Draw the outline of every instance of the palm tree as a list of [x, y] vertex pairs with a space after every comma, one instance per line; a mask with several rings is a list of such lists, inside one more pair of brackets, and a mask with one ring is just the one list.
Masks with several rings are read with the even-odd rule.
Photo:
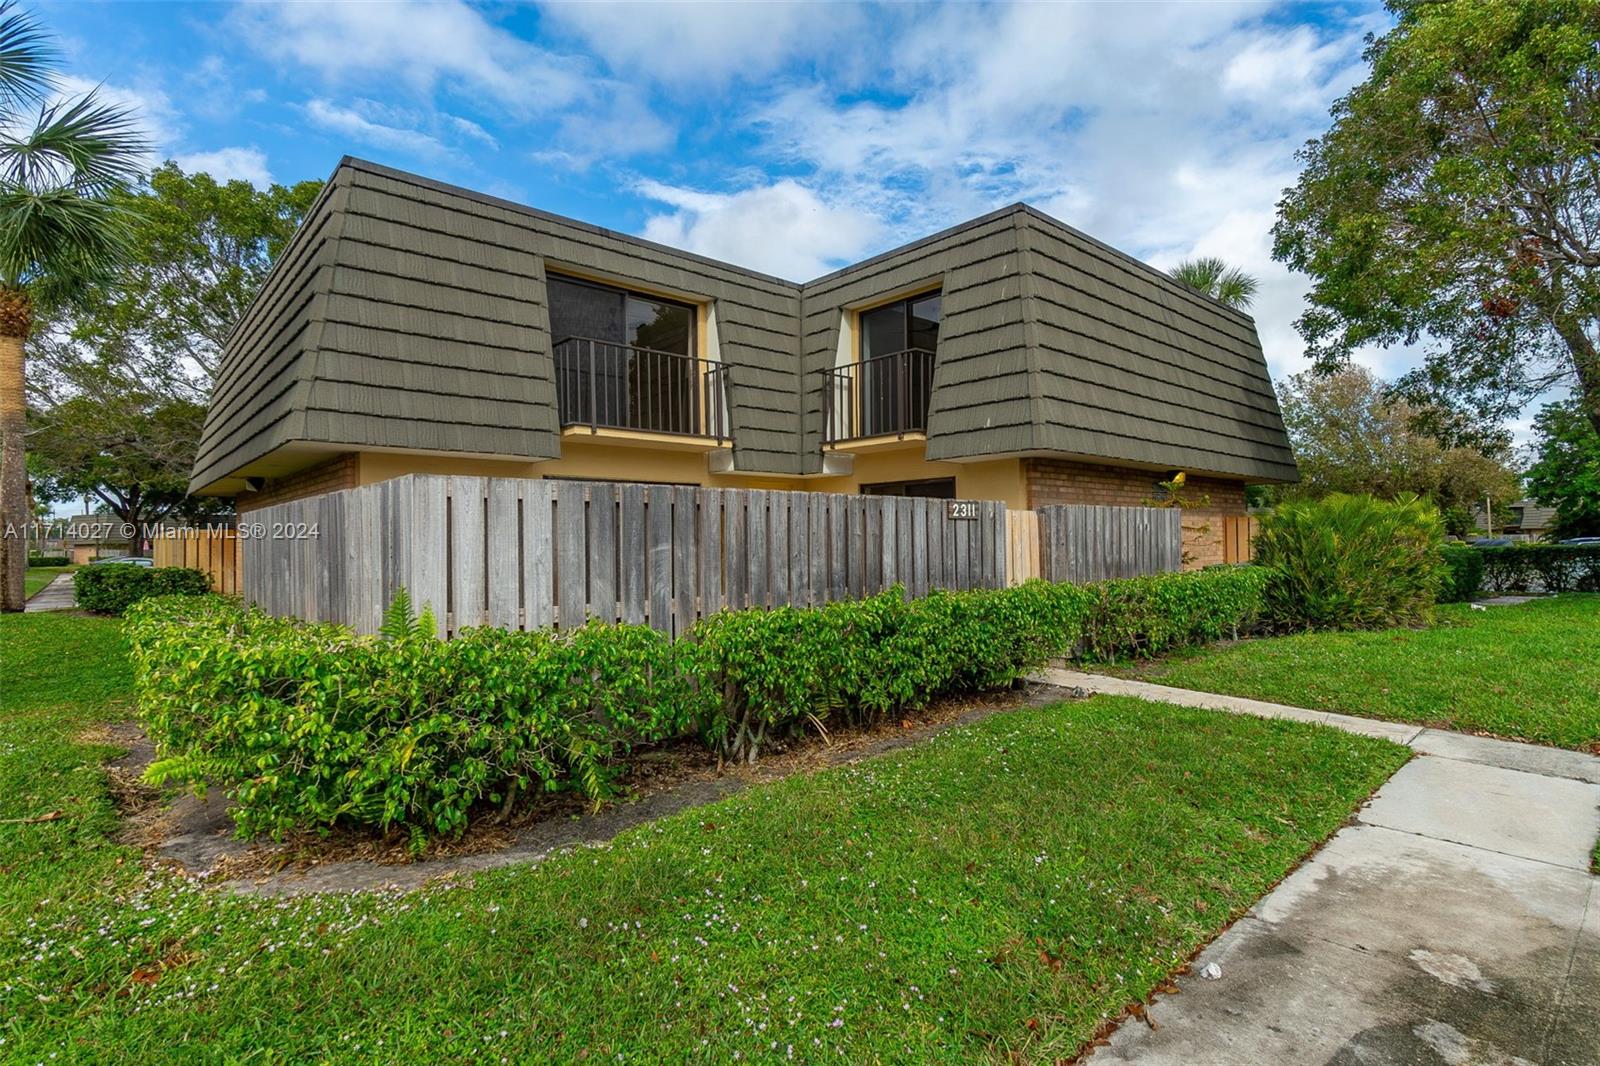
[[1228, 307], [1242, 310], [1249, 307], [1259, 287], [1258, 279], [1216, 257], [1199, 257], [1184, 261], [1171, 271], [1172, 276], [1182, 284], [1214, 299]]
[[140, 175], [147, 146], [128, 110], [103, 102], [95, 91], [72, 99], [57, 96], [59, 56], [42, 27], [12, 0], [0, 0], [0, 611], [22, 610], [27, 541], [20, 535], [28, 520], [24, 444], [25, 412], [25, 345], [32, 329], [35, 306], [61, 302], [112, 271], [126, 256], [129, 234], [127, 212], [111, 199]]

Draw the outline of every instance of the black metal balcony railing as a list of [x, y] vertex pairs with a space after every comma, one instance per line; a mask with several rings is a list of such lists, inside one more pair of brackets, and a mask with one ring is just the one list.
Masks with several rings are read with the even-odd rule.
[[864, 359], [858, 363], [829, 370], [824, 395], [825, 443], [829, 445], [852, 439], [926, 432], [935, 353], [924, 349], [911, 349]]
[[713, 438], [719, 441], [730, 438], [725, 365], [698, 358], [586, 338], [567, 338], [558, 342], [553, 349], [557, 383], [559, 416], [562, 427], [581, 425]]

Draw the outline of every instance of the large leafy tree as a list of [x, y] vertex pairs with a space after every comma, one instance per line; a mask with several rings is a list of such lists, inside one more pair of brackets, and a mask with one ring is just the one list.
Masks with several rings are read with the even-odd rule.
[[1411, 493], [1437, 504], [1451, 533], [1462, 536], [1472, 530], [1472, 509], [1487, 496], [1500, 505], [1509, 504], [1519, 493], [1519, 482], [1509, 463], [1509, 446], [1487, 454], [1477, 448], [1443, 444], [1428, 428], [1447, 416], [1410, 404], [1359, 363], [1345, 368], [1327, 375], [1308, 372], [1285, 379], [1279, 386], [1280, 404], [1302, 478], [1299, 483], [1281, 490], [1285, 496], [1317, 498], [1332, 493], [1368, 494], [1390, 499]]
[[1241, 310], [1248, 308], [1259, 288], [1258, 280], [1253, 276], [1217, 257], [1199, 257], [1181, 262], [1171, 272], [1173, 277], [1181, 283], [1230, 307]]
[[1555, 522], [1550, 534], [1557, 539], [1582, 536], [1600, 536], [1600, 435], [1575, 403], [1568, 401], [1545, 406], [1535, 420], [1535, 461], [1526, 474], [1529, 493], [1542, 504], [1556, 508]]
[[1600, 125], [1600, 5], [1588, 0], [1389, 0], [1396, 27], [1368, 43], [1369, 78], [1334, 105], [1332, 127], [1299, 154], [1304, 172], [1279, 205], [1274, 255], [1311, 277], [1310, 309], [1296, 323], [1319, 367], [1341, 366], [1359, 345], [1430, 342], [1424, 378], [1490, 411], [1506, 412], [1554, 385], [1572, 385], [1584, 416], [1600, 428]]
[[[29, 519], [24, 435], [26, 406], [24, 349], [32, 328], [35, 303], [64, 300], [121, 264], [129, 244], [126, 211], [113, 198], [138, 173], [146, 146], [129, 112], [101, 101], [94, 93], [68, 99], [56, 98], [57, 55], [41, 28], [30, 15], [6, 0], [0, 3], [0, 533], [18, 531]], [[0, 610], [21, 610], [24, 602], [25, 539], [0, 535]]]
[[79, 390], [84, 361], [108, 365], [150, 390], [177, 400], [206, 401], [220, 360], [223, 344], [320, 191], [323, 182], [312, 180], [260, 189], [242, 180], [220, 182], [205, 173], [187, 174], [168, 161], [134, 189], [117, 195], [131, 220], [131, 247], [126, 265], [103, 284], [85, 288], [37, 340], [32, 353], [36, 370], [30, 379], [37, 403], [47, 404]]
[[196, 506], [206, 504], [186, 496], [195, 442], [205, 418], [205, 405], [140, 388], [135, 383], [106, 381], [106, 388], [84, 390], [31, 419], [29, 465], [39, 497], [54, 500], [93, 496], [104, 510], [140, 530], [167, 517], [206, 517]]
[[185, 490], [204, 420], [204, 409], [223, 343], [322, 187], [317, 180], [259, 190], [242, 181], [220, 183], [204, 173], [190, 175], [168, 162], [137, 187], [119, 195], [130, 217], [130, 251], [127, 263], [115, 276], [83, 289], [39, 324], [30, 342], [30, 464], [38, 494], [57, 500], [87, 495], [125, 521], [139, 526], [172, 515], [200, 519], [216, 514], [210, 501], [186, 498]]

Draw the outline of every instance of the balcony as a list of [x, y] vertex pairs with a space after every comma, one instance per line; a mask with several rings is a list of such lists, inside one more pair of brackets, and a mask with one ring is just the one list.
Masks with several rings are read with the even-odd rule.
[[832, 448], [846, 441], [891, 436], [925, 435], [935, 354], [926, 349], [910, 349], [870, 358], [828, 371], [824, 396], [824, 445]]
[[607, 429], [727, 441], [731, 434], [726, 394], [726, 365], [681, 354], [647, 349], [587, 338], [569, 337], [553, 346], [561, 428], [588, 427], [592, 432]]

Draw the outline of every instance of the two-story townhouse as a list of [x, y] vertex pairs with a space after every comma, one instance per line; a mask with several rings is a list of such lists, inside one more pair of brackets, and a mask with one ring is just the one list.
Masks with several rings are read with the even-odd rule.
[[1064, 502], [1141, 504], [1178, 470], [1187, 473], [1193, 563], [1222, 559], [1221, 517], [1244, 513], [1245, 484], [1294, 480], [1296, 470], [1252, 319], [1180, 286], [1168, 276], [1020, 203], [808, 282], [795, 283], [348, 157], [344, 159], [227, 345], [193, 475], [193, 492], [236, 496], [239, 510], [415, 472], [570, 478], [995, 499], [1019, 509]]

